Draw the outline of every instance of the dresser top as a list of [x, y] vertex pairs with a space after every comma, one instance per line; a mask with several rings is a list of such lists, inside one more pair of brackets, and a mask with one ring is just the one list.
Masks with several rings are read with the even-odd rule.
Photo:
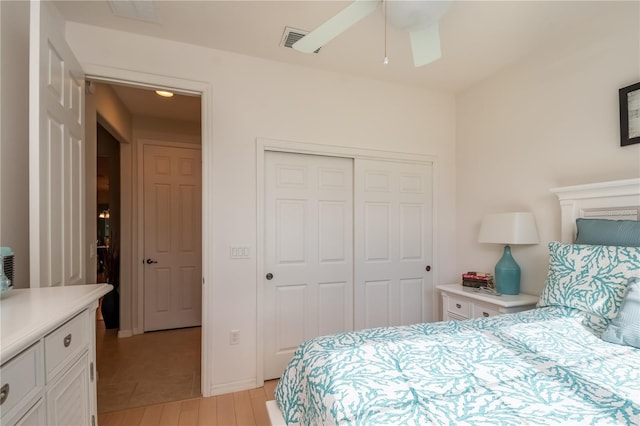
[[88, 307], [102, 296], [111, 290], [113, 286], [106, 284], [89, 284], [60, 287], [51, 287], [11, 290], [2, 294], [0, 305], [0, 331], [0, 362], [3, 363], [29, 346], [67, 320]]
[[457, 295], [468, 297], [479, 301], [483, 301], [489, 303], [506, 308], [523, 306], [536, 304], [539, 300], [538, 296], [521, 293], [517, 295], [495, 295], [488, 293], [469, 287], [465, 287], [459, 284], [437, 285], [438, 290]]

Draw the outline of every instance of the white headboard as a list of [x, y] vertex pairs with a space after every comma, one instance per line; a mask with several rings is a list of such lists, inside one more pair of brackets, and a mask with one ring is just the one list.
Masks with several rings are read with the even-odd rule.
[[617, 219], [640, 220], [640, 178], [623, 180], [554, 188], [550, 190], [558, 196], [561, 208], [561, 241], [571, 243], [575, 240], [576, 233], [576, 218], [594, 218]]

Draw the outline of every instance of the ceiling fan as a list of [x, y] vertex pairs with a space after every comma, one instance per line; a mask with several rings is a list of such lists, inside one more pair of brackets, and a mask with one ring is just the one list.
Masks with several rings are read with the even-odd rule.
[[439, 59], [441, 55], [439, 29], [438, 21], [450, 6], [452, 0], [437, 1], [431, 0], [355, 0], [347, 7], [293, 44], [292, 48], [305, 53], [312, 53], [339, 35], [384, 4], [386, 23], [396, 28], [410, 33], [410, 37], [414, 63], [415, 68], [426, 65]]

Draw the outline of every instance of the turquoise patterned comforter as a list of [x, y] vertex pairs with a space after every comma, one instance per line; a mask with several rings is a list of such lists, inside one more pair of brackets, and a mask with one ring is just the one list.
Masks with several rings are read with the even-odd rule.
[[373, 329], [317, 338], [300, 345], [276, 388], [276, 399], [288, 424], [319, 425], [339, 424], [378, 425], [454, 424], [458, 425], [537, 424], [640, 424], [640, 350], [601, 341], [596, 332], [583, 325], [586, 320], [580, 311], [562, 307], [547, 307], [521, 313], [467, 321], [418, 324], [411, 326]]

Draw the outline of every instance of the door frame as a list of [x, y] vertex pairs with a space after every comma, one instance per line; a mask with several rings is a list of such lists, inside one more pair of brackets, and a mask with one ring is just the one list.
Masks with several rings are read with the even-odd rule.
[[[265, 138], [256, 138], [256, 176], [257, 180], [256, 195], [257, 216], [256, 231], [256, 327], [256, 346], [257, 350], [256, 363], [256, 385], [259, 387], [264, 385], [264, 322], [263, 303], [264, 294], [262, 285], [264, 274], [264, 245], [265, 241], [264, 230], [264, 199], [265, 191], [264, 172], [265, 152], [269, 151], [324, 156], [340, 157], [350, 159], [392, 160], [418, 164], [431, 164], [433, 169], [432, 192], [432, 242], [433, 264], [438, 266], [437, 253], [437, 214], [438, 186], [437, 155], [417, 154], [358, 148], [281, 140]], [[435, 266], [433, 273], [433, 282], [437, 283], [438, 268]], [[433, 297], [433, 312], [437, 312], [437, 298]]]
[[[213, 254], [213, 215], [214, 207], [213, 186], [213, 171], [211, 166], [214, 162], [213, 141], [213, 88], [209, 83], [164, 75], [147, 73], [81, 62], [86, 79], [109, 84], [121, 84], [144, 88], [163, 88], [179, 93], [200, 95], [201, 101], [202, 194], [202, 234], [208, 237], [202, 239], [202, 259], [209, 257]], [[120, 325], [126, 327], [118, 333], [119, 338], [143, 333], [141, 312], [138, 308], [142, 271], [140, 267], [138, 231], [140, 226], [137, 215], [137, 203], [132, 202], [139, 196], [137, 186], [134, 182], [138, 173], [130, 167], [137, 162], [138, 153], [134, 145], [131, 149], [121, 150], [121, 177], [122, 217], [129, 219], [122, 222], [121, 242]], [[213, 277], [213, 264], [202, 262], [202, 274], [203, 280], [202, 293], [201, 372], [201, 392], [204, 397], [211, 396], [211, 373], [214, 360], [213, 343], [210, 334], [208, 300], [211, 296], [211, 292], [206, 284], [206, 277]], [[127, 230], [125, 223], [131, 224]]]
[[[199, 145], [192, 143], [186, 142], [166, 141], [157, 139], [141, 138], [132, 141], [138, 154], [137, 157], [137, 183], [136, 181], [137, 192], [140, 196], [136, 196], [137, 222], [140, 226], [136, 226], [137, 240], [137, 251], [135, 259], [145, 259], [144, 242], [144, 198], [142, 195], [144, 191], [144, 147], [148, 145], [153, 146], [172, 147], [176, 148], [195, 149], [200, 150], [202, 155], [202, 143]], [[144, 279], [145, 265], [141, 262], [136, 262], [136, 272], [139, 279], [137, 289], [137, 320], [138, 328], [134, 330], [134, 334], [140, 334], [144, 333], [144, 291], [145, 283]], [[203, 213], [201, 210], [201, 227], [203, 224]], [[201, 270], [204, 276], [202, 257], [201, 259]], [[203, 187], [203, 179], [204, 175], [201, 175], [201, 187]], [[205, 325], [201, 317], [201, 327]], [[201, 168], [205, 164], [201, 160]], [[202, 332], [204, 335], [204, 328], [202, 328]]]

